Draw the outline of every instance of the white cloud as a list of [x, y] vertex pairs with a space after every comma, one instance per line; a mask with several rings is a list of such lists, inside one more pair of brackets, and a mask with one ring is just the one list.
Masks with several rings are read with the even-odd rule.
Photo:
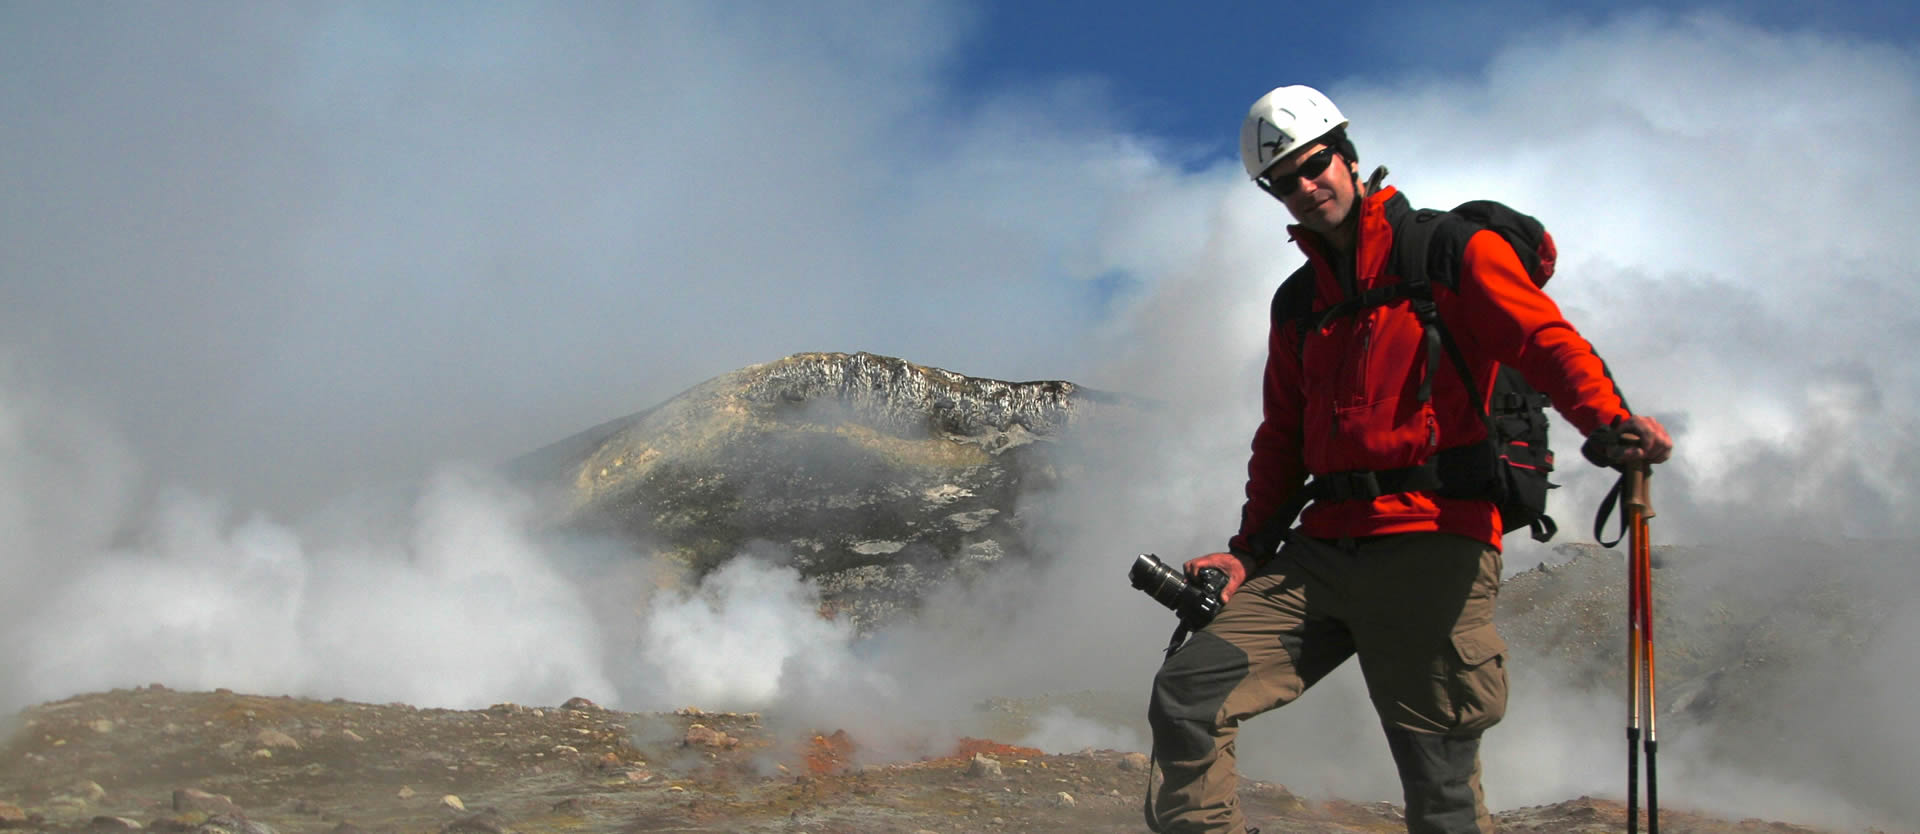
[[[21, 671], [0, 693], [12, 705], [90, 690], [157, 682], [180, 688], [217, 688], [468, 707], [508, 700], [555, 704], [577, 694], [610, 702], [617, 695], [603, 673], [601, 628], [590, 617], [577, 588], [559, 573], [557, 556], [530, 539], [523, 499], [479, 474], [453, 471], [441, 475], [419, 498], [411, 542], [392, 540], [343, 549], [315, 548], [318, 537], [255, 515], [236, 522], [217, 501], [186, 493], [170, 492], [147, 514], [131, 515], [122, 522], [138, 536], [138, 544], [78, 554], [67, 569], [18, 602], [20, 616], [8, 629], [17, 639], [5, 662]], [[34, 502], [57, 510], [60, 498]]]
[[859, 674], [848, 650], [854, 634], [850, 623], [821, 616], [819, 595], [791, 568], [771, 566], [745, 556], [732, 560], [704, 579], [696, 593], [664, 592], [656, 596], [647, 615], [647, 634], [641, 649], [646, 662], [657, 679], [654, 688], [666, 706], [677, 700], [705, 709], [761, 710], [780, 705], [810, 683], [857, 687]]
[[1017, 743], [1021, 746], [1029, 746], [1053, 754], [1071, 754], [1085, 749], [1139, 751], [1147, 747], [1140, 734], [1133, 729], [1115, 726], [1078, 715], [1069, 709], [1056, 707], [1044, 712], [1035, 718], [1035, 726], [1029, 734]]

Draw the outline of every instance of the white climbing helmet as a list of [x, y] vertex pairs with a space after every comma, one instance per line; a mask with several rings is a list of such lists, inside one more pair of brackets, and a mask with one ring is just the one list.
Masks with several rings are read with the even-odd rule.
[[1249, 177], [1257, 179], [1275, 162], [1295, 150], [1347, 125], [1348, 121], [1326, 95], [1308, 86], [1296, 85], [1276, 88], [1263, 96], [1253, 104], [1243, 124], [1240, 141], [1243, 163]]

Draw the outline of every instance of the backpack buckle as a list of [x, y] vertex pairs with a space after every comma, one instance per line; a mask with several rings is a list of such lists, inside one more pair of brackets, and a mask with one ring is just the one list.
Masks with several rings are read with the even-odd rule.
[[1373, 500], [1383, 494], [1378, 478], [1373, 471], [1350, 471], [1327, 476], [1330, 494], [1329, 498], [1334, 501]]

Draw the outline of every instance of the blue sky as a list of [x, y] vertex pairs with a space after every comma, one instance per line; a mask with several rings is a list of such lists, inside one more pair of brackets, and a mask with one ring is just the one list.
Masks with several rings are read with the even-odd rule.
[[1282, 5], [1243, 2], [1121, 3], [1064, 0], [1050, 3], [986, 3], [978, 11], [978, 32], [969, 38], [954, 64], [963, 89], [1050, 84], [1069, 77], [1112, 88], [1131, 126], [1213, 155], [1231, 154], [1238, 117], [1267, 87], [1296, 83], [1327, 87], [1359, 81], [1389, 83], [1415, 76], [1458, 76], [1480, 73], [1498, 49], [1525, 40], [1633, 14], [1722, 13], [1771, 29], [1826, 34], [1873, 43], [1911, 46], [1920, 34], [1920, 6], [1894, 0], [1851, 2], [1673, 3], [1652, 5], [1603, 2], [1368, 2]]

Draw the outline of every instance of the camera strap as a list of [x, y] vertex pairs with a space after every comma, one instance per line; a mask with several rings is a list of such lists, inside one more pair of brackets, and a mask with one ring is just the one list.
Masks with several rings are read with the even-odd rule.
[[1172, 635], [1168, 645], [1164, 654], [1170, 657], [1185, 641], [1191, 633], [1191, 630], [1184, 621], [1177, 626]]

